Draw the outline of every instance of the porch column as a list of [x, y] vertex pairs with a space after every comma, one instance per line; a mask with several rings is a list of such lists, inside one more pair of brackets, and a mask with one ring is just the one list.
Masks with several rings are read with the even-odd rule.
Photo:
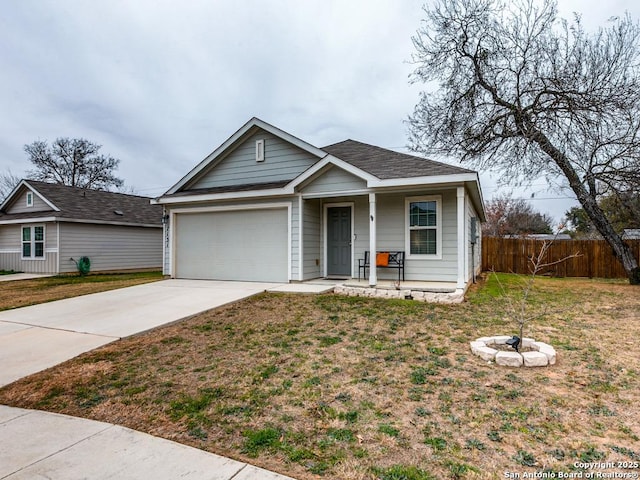
[[465, 257], [466, 243], [465, 212], [465, 190], [464, 186], [457, 187], [457, 253], [458, 251], [457, 260], [457, 289], [464, 289], [466, 284], [465, 273], [465, 265], [466, 259]]
[[370, 258], [370, 266], [369, 285], [372, 287], [376, 286], [377, 282], [376, 265], [376, 215], [376, 193], [369, 193], [369, 211], [370, 215], [369, 232], [370, 246], [369, 244]]
[[304, 200], [301, 194], [298, 197], [298, 240], [298, 280], [303, 283], [304, 279], [304, 245], [303, 241], [304, 237], [304, 233], [303, 229], [304, 225]]

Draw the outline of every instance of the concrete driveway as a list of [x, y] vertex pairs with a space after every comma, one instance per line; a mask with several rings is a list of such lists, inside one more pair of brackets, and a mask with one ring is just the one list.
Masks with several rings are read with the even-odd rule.
[[146, 284], [0, 312], [0, 387], [30, 374], [40, 371], [115, 340], [184, 318], [206, 310], [245, 298], [269, 289], [276, 289], [281, 285], [268, 283], [233, 282], [186, 280], [166, 280]]
[[[58, 480], [109, 480], [144, 479], [173, 480], [177, 478], [188, 480], [289, 480], [293, 479], [243, 463], [116, 425], [50, 413], [9, 407], [0, 405], [0, 480], [24, 480], [36, 478], [54, 478]], [[167, 280], [7, 311], [0, 313], [0, 386], [49, 367], [85, 352], [123, 337], [147, 330], [270, 289], [278, 291], [283, 285], [266, 283]]]

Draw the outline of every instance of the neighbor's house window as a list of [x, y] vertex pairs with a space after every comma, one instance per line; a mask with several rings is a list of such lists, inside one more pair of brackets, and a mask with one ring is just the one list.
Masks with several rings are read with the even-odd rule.
[[22, 259], [44, 259], [45, 226], [24, 226], [22, 229]]
[[28, 207], [32, 207], [33, 205], [33, 193], [31, 192], [27, 192], [26, 197], [26, 206]]
[[439, 257], [441, 253], [441, 196], [429, 196], [427, 197], [411, 197], [406, 199], [407, 237], [407, 250], [409, 256], [420, 256]]

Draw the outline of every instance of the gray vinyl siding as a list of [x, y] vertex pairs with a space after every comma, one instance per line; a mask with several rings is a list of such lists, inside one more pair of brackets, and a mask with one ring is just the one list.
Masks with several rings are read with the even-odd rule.
[[[294, 146], [271, 134], [264, 131], [260, 131], [250, 137], [189, 187], [194, 189], [280, 181], [293, 179], [320, 159], [307, 152]], [[264, 139], [265, 160], [261, 162], [256, 162], [255, 147], [255, 141]]]
[[27, 192], [32, 191], [23, 187], [22, 191], [11, 204], [6, 210], [6, 214], [28, 213], [32, 212], [53, 211], [53, 209], [48, 205], [37, 195], [33, 192], [33, 206], [28, 207], [26, 202]]
[[369, 216], [369, 205], [368, 196], [360, 196], [354, 198], [355, 202], [354, 223], [355, 247], [354, 260], [353, 258], [355, 275], [357, 278], [358, 272], [358, 259], [364, 259], [364, 252], [369, 249], [369, 243], [370, 239], [369, 232], [369, 225], [370, 221]]
[[[406, 251], [406, 239], [405, 201], [406, 197], [440, 195], [442, 199], [442, 259], [405, 258], [405, 280], [448, 282], [457, 282], [457, 241], [456, 190], [438, 191], [413, 192], [409, 194], [378, 194], [376, 198], [377, 226], [376, 237], [378, 251]], [[357, 258], [364, 258], [364, 251], [369, 250], [369, 210], [368, 197], [354, 197], [360, 200], [356, 203], [355, 220], [355, 229], [357, 236], [355, 250], [355, 271], [357, 275]], [[397, 279], [397, 270], [380, 268], [376, 271], [378, 278], [385, 281]]]
[[17, 224], [0, 226], [0, 270], [13, 270], [28, 273], [34, 273], [53, 274], [57, 273], [57, 261], [58, 257], [57, 244], [57, 225], [54, 223], [29, 223], [24, 226], [44, 225], [45, 229], [45, 255], [43, 259], [22, 259], [22, 224]]
[[320, 277], [322, 276], [321, 266], [323, 257], [321, 247], [321, 222], [322, 218], [321, 203], [319, 200], [305, 200], [303, 206], [303, 214], [304, 218], [303, 227], [303, 249], [304, 253], [303, 262], [303, 280], [307, 280]]
[[85, 255], [91, 260], [91, 272], [118, 270], [147, 269], [155, 268], [162, 269], [162, 228], [154, 228], [83, 224], [79, 223], [60, 223], [60, 272], [75, 272], [77, 268], [75, 262], [71, 258], [76, 260]]
[[6, 225], [0, 226], [0, 251], [6, 251], [11, 250], [20, 251], [21, 233], [21, 225], [17, 224], [10, 225]]
[[[293, 197], [260, 201], [254, 200], [221, 202], [199, 205], [197, 207], [212, 207], [241, 208], [250, 205], [268, 205], [274, 203], [291, 203], [291, 280], [307, 280], [322, 276], [324, 272], [326, 209], [327, 204], [352, 203], [354, 219], [354, 251], [352, 260], [354, 276], [358, 276], [358, 260], [364, 257], [364, 252], [369, 250], [369, 204], [368, 195], [353, 195], [318, 199], [303, 199], [302, 210], [303, 240], [301, 250], [299, 244], [300, 230], [300, 197]], [[441, 197], [442, 221], [442, 259], [407, 258], [405, 276], [407, 280], [445, 282], [457, 282], [457, 202], [455, 189], [387, 194], [376, 194], [377, 212], [377, 250], [406, 251], [406, 218], [405, 199], [408, 197], [437, 195]], [[397, 270], [381, 268], [377, 270], [379, 279], [384, 282], [392, 281], [397, 278]], [[170, 251], [167, 247], [167, 255], [165, 259], [165, 273], [169, 273]], [[302, 275], [299, 271], [300, 263], [300, 249], [302, 253]], [[172, 273], [175, 275], [175, 264]]]
[[471, 203], [469, 198], [467, 196], [467, 206], [468, 204], [466, 220], [468, 236], [467, 234], [468, 250], [468, 276], [467, 280], [470, 280], [473, 276], [473, 270], [475, 269], [477, 274], [479, 274], [481, 270], [481, 247], [482, 243], [481, 230], [481, 225], [478, 218], [476, 227], [477, 239], [474, 248], [472, 248], [471, 241], [472, 241], [471, 234], [471, 218], [476, 217], [477, 219], [477, 214]]
[[0, 270], [13, 270], [18, 272], [42, 274], [56, 274], [58, 253], [54, 252], [45, 252], [45, 259], [22, 260], [20, 252], [14, 253], [0, 252]]
[[303, 194], [331, 192], [345, 192], [353, 190], [362, 190], [368, 188], [365, 181], [339, 168], [334, 167], [306, 186], [302, 190]]

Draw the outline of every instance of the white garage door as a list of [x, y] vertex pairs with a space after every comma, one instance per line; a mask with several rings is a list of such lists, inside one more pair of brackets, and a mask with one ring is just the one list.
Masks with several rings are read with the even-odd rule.
[[288, 282], [288, 217], [286, 209], [262, 209], [264, 210], [193, 213], [183, 213], [175, 215], [176, 267], [176, 277], [180, 278], [255, 281]]

